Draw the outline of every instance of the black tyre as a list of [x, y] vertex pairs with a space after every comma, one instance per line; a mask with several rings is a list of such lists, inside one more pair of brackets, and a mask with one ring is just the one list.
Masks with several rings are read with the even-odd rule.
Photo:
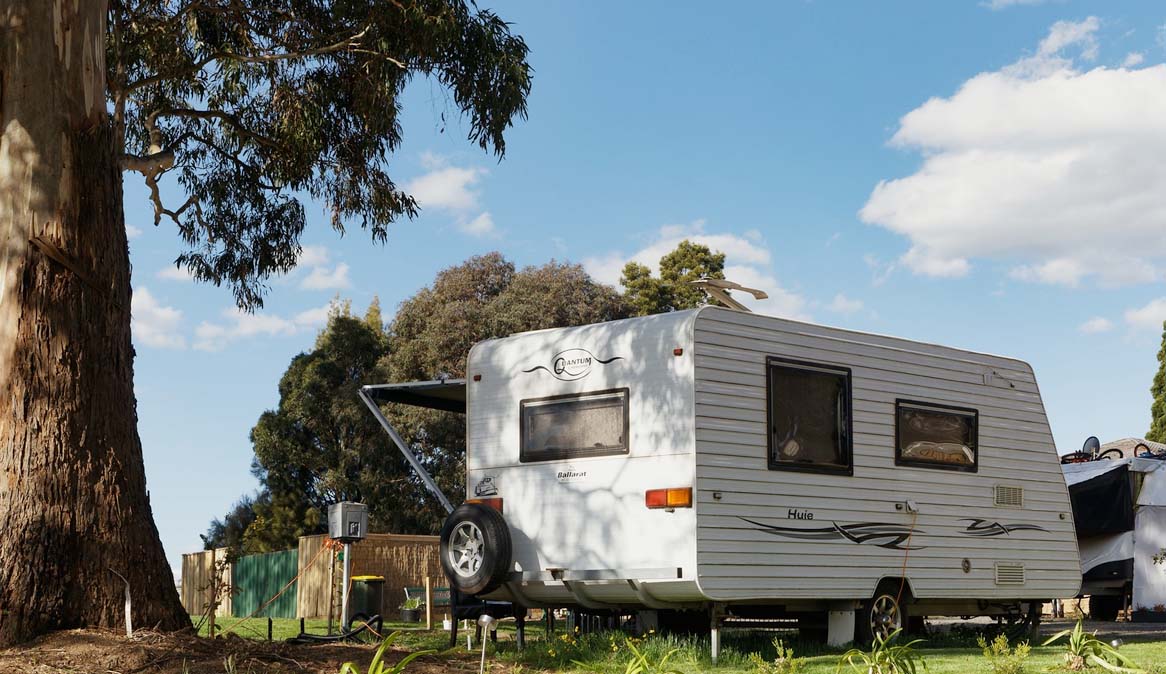
[[440, 557], [443, 570], [450, 581], [461, 593], [468, 595], [484, 594], [496, 589], [506, 582], [512, 566], [512, 543], [506, 522], [498, 511], [483, 505], [466, 503], [460, 506], [448, 517], [440, 532]]
[[1120, 595], [1090, 595], [1090, 615], [1094, 620], [1107, 621], [1115, 621], [1123, 605], [1124, 596]]
[[884, 639], [896, 630], [904, 628], [908, 623], [906, 607], [910, 599], [910, 590], [898, 580], [885, 580], [880, 582], [873, 596], [863, 603], [856, 616], [855, 625], [855, 641], [862, 645], [870, 645], [877, 635]]

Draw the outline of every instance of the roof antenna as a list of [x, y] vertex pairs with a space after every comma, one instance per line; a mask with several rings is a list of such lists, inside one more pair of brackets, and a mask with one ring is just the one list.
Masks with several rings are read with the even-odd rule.
[[758, 300], [767, 299], [768, 295], [763, 291], [742, 286], [734, 282], [722, 279], [717, 279], [705, 277], [691, 282], [691, 284], [701, 289], [711, 298], [720, 302], [729, 308], [747, 313], [751, 313], [750, 309], [730, 296], [727, 290], [739, 290], [748, 293]]

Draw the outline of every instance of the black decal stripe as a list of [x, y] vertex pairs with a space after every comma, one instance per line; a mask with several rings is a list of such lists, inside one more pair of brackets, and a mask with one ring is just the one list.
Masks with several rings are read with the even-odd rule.
[[989, 522], [983, 519], [965, 518], [960, 521], [970, 522], [966, 528], [959, 532], [964, 535], [976, 537], [993, 537], [1006, 535], [1014, 531], [1036, 531], [1048, 533], [1046, 529], [1037, 525], [1019, 523], [1013, 524], [1002, 524], [998, 522]]
[[617, 360], [621, 360], [624, 358], [617, 356], [606, 360], [598, 358], [593, 356], [596, 362], [600, 363], [605, 365]]
[[913, 534], [912, 529], [899, 525], [880, 523], [859, 523], [843, 525], [833, 522], [830, 527], [814, 528], [803, 528], [781, 527], [762, 523], [743, 517], [738, 518], [754, 525], [762, 532], [796, 540], [835, 540], [844, 539], [856, 544], [872, 542], [879, 547], [898, 550], [918, 550], [926, 546], [904, 546]]
[[550, 370], [544, 366], [536, 366], [529, 369], [521, 371], [524, 373], [531, 373], [540, 370], [550, 373]]

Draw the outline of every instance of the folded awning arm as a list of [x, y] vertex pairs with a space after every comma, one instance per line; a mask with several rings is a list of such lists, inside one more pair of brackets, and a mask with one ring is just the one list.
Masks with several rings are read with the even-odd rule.
[[370, 394], [374, 387], [368, 386], [362, 386], [358, 394], [410, 465], [422, 480], [427, 488], [440, 502], [448, 514], [453, 512], [454, 508], [451, 503], [428, 472], [422, 465], [405, 442], [384, 415]]

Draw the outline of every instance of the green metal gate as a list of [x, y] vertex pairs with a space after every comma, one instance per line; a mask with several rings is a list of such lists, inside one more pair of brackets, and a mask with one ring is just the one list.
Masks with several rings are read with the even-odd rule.
[[282, 590], [282, 594], [255, 615], [276, 618], [296, 618], [297, 592], [296, 584], [292, 583], [285, 591], [284, 587], [298, 574], [298, 556], [296, 548], [284, 551], [245, 556], [238, 559], [234, 564], [232, 582], [234, 594], [232, 601], [233, 615], [237, 617], [249, 616]]

